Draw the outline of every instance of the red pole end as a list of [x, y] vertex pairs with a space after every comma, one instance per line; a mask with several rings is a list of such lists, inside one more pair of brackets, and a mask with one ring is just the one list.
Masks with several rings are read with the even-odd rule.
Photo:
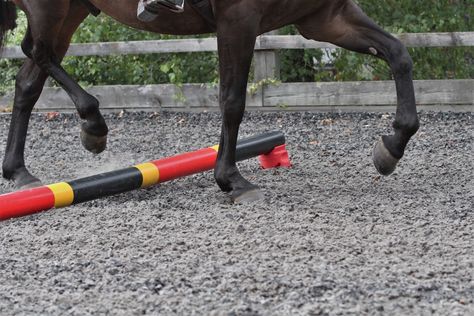
[[55, 202], [55, 198], [53, 192], [46, 186], [5, 194], [0, 196], [0, 221], [6, 220], [11, 218], [29, 215], [42, 211], [54, 208]]
[[260, 155], [259, 158], [260, 164], [263, 169], [267, 169], [279, 167], [287, 167], [287, 168], [291, 167], [291, 162], [285, 145], [281, 145], [276, 147], [269, 153], [265, 155]]

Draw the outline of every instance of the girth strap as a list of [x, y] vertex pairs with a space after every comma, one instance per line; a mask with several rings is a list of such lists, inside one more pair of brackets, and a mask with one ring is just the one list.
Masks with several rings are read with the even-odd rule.
[[213, 10], [211, 5], [210, 0], [186, 0], [190, 6], [198, 12], [208, 23], [215, 31], [217, 29], [216, 22]]
[[87, 8], [92, 15], [94, 16], [98, 16], [101, 12], [98, 8], [93, 5], [89, 0], [80, 0]]

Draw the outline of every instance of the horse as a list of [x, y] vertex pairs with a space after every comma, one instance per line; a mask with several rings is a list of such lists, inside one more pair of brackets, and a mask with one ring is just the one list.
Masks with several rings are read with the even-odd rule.
[[215, 20], [215, 25], [187, 4], [184, 12], [179, 14], [163, 9], [156, 20], [149, 22], [141, 22], [136, 15], [138, 0], [0, 0], [0, 37], [15, 27], [15, 5], [26, 13], [28, 25], [21, 47], [27, 57], [16, 78], [14, 103], [3, 165], [3, 177], [13, 181], [17, 187], [27, 188], [39, 185], [41, 181], [29, 172], [24, 163], [24, 149], [29, 119], [33, 108], [41, 93], [46, 79], [49, 75], [66, 91], [73, 101], [81, 120], [81, 142], [86, 149], [94, 153], [100, 153], [106, 146], [108, 128], [99, 108], [99, 103], [96, 98], [86, 92], [61, 66], [61, 62], [69, 46], [73, 34], [90, 12], [91, 5], [121, 23], [137, 29], [165, 34], [184, 35], [217, 33], [220, 83], [219, 102], [222, 120], [218, 154], [214, 171], [214, 178], [222, 191], [229, 193], [234, 202], [248, 201], [262, 198], [262, 193], [258, 186], [244, 179], [236, 165], [236, 143], [245, 108], [247, 82], [257, 36], [288, 25], [294, 25], [305, 38], [329, 43], [353, 51], [374, 56], [383, 60], [389, 65], [395, 82], [397, 95], [397, 106], [392, 135], [384, 135], [377, 141], [373, 151], [373, 161], [378, 172], [383, 175], [391, 174], [404, 154], [406, 146], [419, 127], [412, 76], [413, 62], [406, 48], [402, 43], [371, 20], [353, 0], [209, 0]]

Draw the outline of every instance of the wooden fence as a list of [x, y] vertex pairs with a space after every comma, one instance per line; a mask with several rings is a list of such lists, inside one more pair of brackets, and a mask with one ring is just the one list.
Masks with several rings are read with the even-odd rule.
[[[252, 108], [267, 109], [319, 109], [323, 110], [346, 109], [381, 109], [386, 110], [385, 106], [392, 106], [396, 104], [395, 86], [393, 81], [369, 81], [365, 82], [287, 83], [272, 85], [255, 85], [248, 97], [248, 106]], [[181, 86], [169, 85], [122, 86], [102, 86], [92, 87], [87, 89], [100, 100], [103, 108], [114, 110], [121, 109], [132, 109], [157, 110], [161, 108], [178, 109], [189, 109], [216, 108], [218, 104], [218, 87], [207, 84], [185, 84]], [[160, 53], [200, 52], [217, 52], [217, 43], [215, 38], [189, 39], [73, 44], [68, 51], [68, 56], [118, 55]], [[454, 110], [472, 110], [474, 105], [474, 79], [464, 80], [422, 80], [414, 82], [419, 106], [440, 106]], [[257, 81], [278, 77], [278, 62], [275, 51], [279, 49], [332, 49], [336, 47], [331, 44], [307, 40], [300, 36], [286, 36], [268, 34], [258, 37], [255, 48], [255, 76]], [[418, 33], [396, 35], [409, 47], [474, 47], [474, 32], [458, 32], [456, 33]], [[71, 109], [73, 105], [66, 94], [60, 88], [46, 88], [37, 106], [40, 110], [58, 110]], [[25, 58], [19, 47], [6, 47], [2, 53], [2, 58]], [[7, 96], [0, 99], [0, 107], [12, 103], [12, 96]]]

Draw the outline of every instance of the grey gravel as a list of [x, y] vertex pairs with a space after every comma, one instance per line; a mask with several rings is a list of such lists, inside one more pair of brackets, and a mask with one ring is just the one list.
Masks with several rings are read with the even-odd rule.
[[[219, 191], [209, 172], [150, 188], [0, 223], [0, 315], [361, 315], [474, 315], [473, 253], [474, 201], [473, 160], [474, 122], [472, 113], [421, 113], [422, 128], [410, 144], [396, 172], [390, 177], [379, 177], [371, 162], [371, 150], [379, 135], [389, 133], [393, 114], [339, 113], [252, 113], [247, 114], [241, 130], [241, 137], [279, 128], [286, 133], [288, 146], [294, 166], [290, 169], [260, 170], [256, 158], [240, 163], [242, 174], [265, 190], [265, 200], [247, 205], [232, 205], [228, 196]], [[26, 151], [28, 168], [46, 183], [70, 180], [212, 145], [218, 141], [221, 120], [217, 113], [112, 113], [106, 116], [110, 129], [110, 139], [107, 151], [94, 157], [80, 146], [77, 115], [63, 114], [48, 121], [45, 114], [35, 114], [32, 119]], [[3, 158], [10, 115], [0, 115], [0, 154]], [[0, 179], [0, 193], [13, 190], [11, 183]]]

